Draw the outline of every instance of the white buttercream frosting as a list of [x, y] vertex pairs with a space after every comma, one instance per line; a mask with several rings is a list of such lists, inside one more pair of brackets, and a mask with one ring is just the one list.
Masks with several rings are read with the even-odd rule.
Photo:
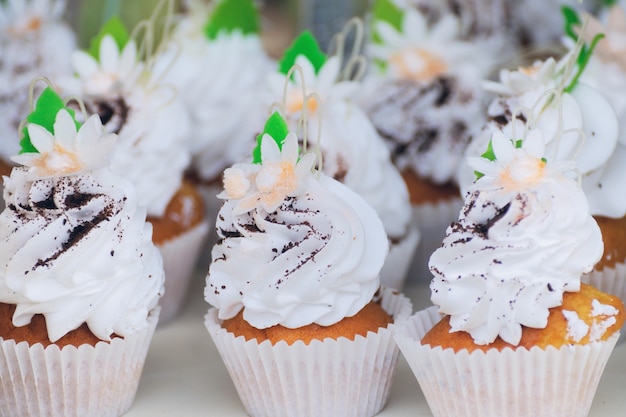
[[61, 20], [66, 2], [61, 0], [9, 0], [0, 3], [0, 130], [2, 137], [0, 144], [0, 157], [8, 161], [11, 156], [17, 154], [19, 149], [18, 125], [30, 110], [28, 96], [29, 85], [35, 77], [44, 76], [54, 80], [58, 76], [71, 74], [70, 56], [75, 47], [75, 36], [70, 27]]
[[136, 43], [131, 40], [120, 50], [111, 36], [106, 34], [100, 43], [100, 55], [98, 60], [83, 51], [76, 51], [73, 56], [76, 78], [61, 80], [64, 95], [78, 95], [85, 103], [88, 113], [99, 114], [107, 131], [117, 133], [119, 137], [111, 155], [111, 168], [113, 172], [129, 179], [137, 189], [139, 205], [147, 208], [149, 216], [161, 217], [168, 203], [179, 188], [185, 171], [190, 163], [191, 157], [188, 144], [189, 118], [180, 96], [174, 87], [162, 81], [162, 73], [154, 72], [152, 66], [138, 60]]
[[166, 50], [159, 58], [159, 65], [169, 67], [164, 81], [177, 87], [191, 119], [190, 145], [193, 158], [192, 167], [203, 180], [211, 180], [217, 178], [225, 168], [232, 164], [246, 159], [254, 145], [254, 139], [267, 115], [267, 107], [259, 97], [259, 87], [276, 65], [267, 55], [257, 33], [242, 34], [241, 30], [222, 31], [213, 39], [208, 39], [204, 32], [204, 24], [192, 15], [179, 23]]
[[522, 327], [542, 328], [546, 326], [550, 308], [561, 305], [563, 291], [575, 291], [579, 289], [581, 275], [590, 271], [603, 254], [603, 243], [598, 225], [590, 215], [586, 198], [578, 183], [564, 174], [573, 168], [573, 163], [545, 161], [545, 140], [540, 130], [529, 130], [520, 148], [501, 133], [493, 134], [492, 141], [495, 161], [474, 157], [471, 162], [474, 169], [484, 174], [469, 189], [458, 221], [449, 227], [441, 248], [434, 252], [430, 260], [430, 268], [434, 275], [431, 285], [433, 303], [439, 306], [441, 312], [450, 315], [452, 331], [467, 331], [477, 344], [489, 344], [499, 336], [506, 342], [517, 345], [521, 337]]
[[104, 165], [115, 135], [106, 135], [97, 116], [91, 116], [77, 133], [75, 123], [64, 109], [57, 114], [53, 135], [33, 125], [27, 125], [31, 141], [40, 153], [24, 153], [14, 160], [26, 165], [12, 169], [11, 177], [5, 177], [4, 197], [7, 207], [0, 215], [0, 302], [17, 305], [12, 321], [15, 326], [27, 325], [35, 314], [45, 315], [49, 339], [53, 342], [85, 322], [98, 338], [108, 341], [113, 333], [124, 337], [148, 325], [148, 314], [156, 305], [163, 288], [164, 277], [161, 257], [151, 240], [152, 226], [145, 223], [146, 210], [138, 207], [135, 190], [127, 180], [110, 172]]
[[408, 169], [438, 185], [453, 181], [457, 166], [472, 135], [480, 129], [484, 122], [485, 94], [480, 87], [480, 81], [488, 76], [494, 67], [500, 43], [497, 39], [477, 38], [470, 41], [462, 39], [460, 21], [451, 14], [444, 14], [431, 24], [423, 14], [414, 8], [408, 8], [403, 11], [402, 27], [399, 31], [385, 21], [374, 21], [374, 30], [380, 40], [368, 43], [368, 51], [374, 61], [362, 92], [361, 102], [381, 135], [385, 138], [393, 159], [401, 170]]
[[283, 145], [282, 154], [269, 134], [265, 134], [262, 141], [263, 164], [237, 164], [225, 172], [225, 191], [219, 195], [226, 200], [218, 215], [216, 227], [220, 238], [213, 249], [205, 293], [206, 300], [217, 308], [221, 319], [232, 318], [243, 308], [244, 319], [257, 328], [266, 328], [278, 324], [292, 329], [313, 323], [328, 326], [357, 313], [371, 300], [379, 285], [379, 274], [388, 250], [387, 238], [382, 224], [375, 211], [357, 194], [344, 185], [322, 173], [312, 172], [313, 154], [303, 155], [297, 162], [297, 138], [290, 132]]
[[376, 211], [380, 217], [390, 238], [400, 239], [406, 235], [411, 219], [411, 209], [406, 185], [399, 172], [392, 162], [382, 139], [363, 110], [355, 103], [354, 98], [361, 85], [358, 81], [340, 80], [341, 62], [337, 56], [329, 57], [316, 74], [314, 67], [306, 57], [299, 55], [294, 62], [303, 72], [295, 72], [289, 81], [285, 74], [277, 73], [269, 75], [267, 102], [278, 101], [285, 97], [284, 109], [290, 125], [294, 131], [302, 115], [304, 97], [309, 96], [306, 106], [306, 115], [308, 122], [307, 140], [310, 148], [319, 147], [323, 156], [323, 168], [324, 173], [342, 182], [366, 200]]
[[[558, 61], [551, 58], [514, 71], [501, 70], [499, 83], [485, 83], [488, 89], [499, 95], [488, 107], [488, 122], [480, 133], [476, 135], [466, 151], [467, 156], [477, 156], [483, 153], [493, 132], [501, 130], [509, 135], [522, 132], [525, 124], [542, 131], [546, 141], [546, 155], [551, 161], [574, 160], [581, 175], [582, 186], [587, 196], [592, 214], [619, 218], [626, 214], [626, 198], [613, 187], [626, 175], [624, 165], [618, 162], [624, 151], [618, 141], [619, 127], [614, 108], [601, 92], [580, 80], [570, 93], [565, 90], [573, 78], [573, 61], [576, 57], [576, 50], [572, 50]], [[458, 172], [459, 182], [463, 191], [471, 184], [474, 178], [472, 170], [463, 165]]]

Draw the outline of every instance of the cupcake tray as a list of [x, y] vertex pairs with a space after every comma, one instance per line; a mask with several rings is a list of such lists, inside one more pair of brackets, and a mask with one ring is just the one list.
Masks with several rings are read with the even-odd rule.
[[[186, 306], [177, 318], [158, 327], [150, 348], [134, 404], [125, 417], [183, 416], [187, 417], [214, 416], [245, 417], [246, 415], [224, 365], [204, 325], [204, 319], [208, 306], [203, 299], [204, 276], [198, 276], [193, 282]], [[626, 343], [620, 342], [611, 356], [601, 381], [589, 415], [591, 417], [623, 417], [626, 404], [622, 388], [626, 382]], [[428, 417], [432, 415], [417, 382], [401, 353], [388, 404], [378, 416], [383, 417]], [[415, 310], [430, 306], [428, 287], [422, 284], [409, 283], [404, 293], [413, 300]]]

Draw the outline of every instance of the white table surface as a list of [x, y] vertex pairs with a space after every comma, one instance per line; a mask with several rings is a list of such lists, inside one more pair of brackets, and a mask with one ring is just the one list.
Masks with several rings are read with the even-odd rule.
[[[215, 416], [242, 417], [246, 415], [224, 365], [203, 323], [203, 318], [208, 308], [203, 299], [202, 290], [203, 280], [199, 277], [194, 279], [188, 301], [178, 318], [157, 328], [146, 362], [134, 404], [125, 417], [178, 417]], [[626, 342], [618, 344], [609, 361], [590, 412], [590, 417], [623, 417], [626, 413]], [[410, 417], [432, 416], [418, 384], [401, 354], [388, 403], [378, 417]], [[413, 300], [415, 311], [429, 305], [427, 287], [410, 284], [404, 292]]]

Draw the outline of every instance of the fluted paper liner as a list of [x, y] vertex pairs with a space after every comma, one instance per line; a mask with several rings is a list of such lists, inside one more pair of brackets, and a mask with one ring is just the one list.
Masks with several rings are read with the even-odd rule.
[[601, 375], [618, 338], [618, 334], [613, 335], [608, 341], [546, 349], [534, 348], [529, 350], [525, 348], [468, 352], [464, 350], [456, 353], [451, 349], [444, 349], [421, 345], [420, 341], [424, 335], [440, 318], [435, 306], [417, 313], [394, 329], [394, 338], [410, 366], [422, 390], [434, 417], [455, 417], [464, 416], [487, 417], [540, 417], [583, 417], [588, 415]]
[[8, 417], [119, 417], [129, 409], [133, 402], [147, 353], [158, 319], [158, 308], [150, 314], [148, 327], [124, 338], [114, 338], [110, 343], [100, 342], [93, 346], [85, 344], [78, 347], [66, 346], [62, 349], [55, 345], [51, 345], [45, 348], [39, 343], [29, 346], [27, 342], [0, 339], [0, 416]]
[[405, 237], [397, 243], [391, 245], [389, 253], [381, 270], [380, 275], [381, 285], [398, 290], [402, 290], [404, 286], [417, 247], [420, 239], [420, 232], [417, 224], [412, 223]]
[[463, 206], [463, 201], [460, 197], [449, 200], [436, 203], [424, 203], [417, 205], [413, 205], [413, 222], [420, 228], [421, 234], [420, 242], [414, 254], [414, 258], [410, 268], [409, 279], [421, 284], [430, 282], [432, 275], [429, 270], [428, 265], [430, 257], [435, 250], [440, 247], [445, 236], [448, 226], [453, 222], [458, 220], [460, 210]]
[[[161, 309], [161, 315], [160, 322], [163, 323], [175, 317], [182, 305], [188, 290], [190, 282], [197, 265], [203, 247], [209, 231], [209, 222], [205, 220], [191, 229], [180, 235], [157, 246], [162, 256], [165, 275], [165, 291], [159, 302]], [[208, 262], [206, 267], [208, 270]]]
[[[255, 339], [247, 341], [242, 337], [236, 337], [222, 328], [215, 308], [211, 308], [206, 316], [205, 324], [226, 366], [245, 409], [252, 417], [311, 416], [319, 417], [350, 416], [368, 417], [377, 414], [386, 404], [399, 352], [392, 338], [392, 324], [375, 332], [369, 332], [366, 337], [358, 336], [352, 341], [345, 338], [312, 341], [308, 346], [301, 341], [288, 346], [285, 341], [272, 345], [268, 340], [258, 344]], [[398, 322], [410, 316], [412, 307], [410, 301], [402, 295], [390, 289], [383, 289], [381, 305]]]

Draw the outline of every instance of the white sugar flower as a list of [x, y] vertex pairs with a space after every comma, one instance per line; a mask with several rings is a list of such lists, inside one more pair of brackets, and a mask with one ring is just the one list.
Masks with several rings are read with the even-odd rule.
[[28, 171], [30, 179], [37, 179], [73, 175], [107, 166], [109, 153], [117, 136], [113, 134], [106, 134], [98, 116], [93, 114], [77, 131], [76, 123], [67, 110], [63, 109], [57, 113], [53, 129], [53, 135], [41, 126], [34, 124], [26, 125], [32, 145], [39, 151], [20, 154], [11, 158], [15, 162], [29, 167]]
[[533, 65], [526, 67], [521, 67], [513, 71], [505, 69], [500, 71], [500, 82], [484, 81], [483, 85], [486, 90], [499, 95], [510, 96], [515, 96], [534, 91], [545, 91], [555, 88], [561, 88], [565, 86], [564, 74], [565, 68], [570, 62], [572, 58], [573, 51], [571, 51], [558, 61], [551, 57], [544, 61], [537, 61]]
[[137, 59], [137, 49], [134, 40], [130, 40], [121, 51], [111, 35], [105, 35], [101, 41], [98, 60], [85, 51], [76, 51], [72, 56], [72, 63], [77, 76], [82, 80], [85, 93], [95, 95], [106, 95], [122, 90], [128, 86], [132, 86], [136, 81], [143, 68], [143, 64]]
[[255, 166], [235, 165], [232, 170], [226, 170], [224, 180], [226, 190], [217, 197], [240, 200], [234, 209], [233, 214], [243, 214], [259, 207], [269, 214], [276, 211], [286, 198], [298, 196], [305, 192], [309, 180], [312, 176], [312, 168], [315, 161], [315, 155], [311, 153], [303, 155], [298, 160], [298, 140], [294, 132], [287, 135], [281, 149], [269, 134], [264, 134], [261, 141], [262, 164]]
[[376, 21], [375, 26], [376, 32], [381, 39], [381, 43], [373, 43], [369, 46], [372, 57], [386, 63], [386, 71], [389, 78], [402, 79], [408, 79], [426, 83], [445, 73], [455, 73], [483, 77], [484, 72], [490, 70], [493, 59], [487, 54], [491, 48], [484, 48], [483, 42], [477, 40], [473, 43], [464, 41], [459, 38], [460, 24], [457, 18], [451, 14], [445, 15], [430, 27], [425, 16], [416, 9], [408, 8], [403, 13], [402, 29], [399, 33], [392, 25], [384, 21]]
[[65, 1], [61, 0], [7, 0], [5, 4], [0, 1], [0, 32], [4, 31], [8, 34], [14, 36], [25, 36], [33, 32], [38, 31], [45, 21], [56, 20], [60, 19], [65, 8]]
[[531, 188], [539, 184], [545, 176], [555, 172], [563, 172], [573, 167], [573, 161], [553, 162], [548, 164], [545, 158], [546, 143], [542, 131], [538, 129], [529, 130], [522, 141], [515, 141], [508, 138], [500, 131], [494, 132], [491, 141], [494, 159], [479, 157], [468, 157], [468, 164], [483, 176], [477, 180], [483, 188], [489, 188], [483, 183], [492, 182], [494, 187], [509, 190], [514, 190]]
[[310, 98], [307, 102], [307, 110], [309, 114], [317, 114], [319, 106], [318, 99], [325, 103], [324, 109], [328, 109], [333, 103], [350, 99], [355, 94], [359, 84], [355, 82], [339, 80], [340, 67], [341, 63], [339, 57], [330, 57], [319, 70], [317, 74], [312, 63], [303, 55], [299, 55], [294, 63], [302, 69], [302, 73], [296, 71], [290, 81], [283, 73], [273, 73], [269, 75], [269, 96], [273, 100], [277, 97], [283, 97], [286, 85], [285, 108], [288, 116], [298, 116], [304, 107], [304, 99], [303, 92], [308, 96], [314, 93], [317, 98]]

